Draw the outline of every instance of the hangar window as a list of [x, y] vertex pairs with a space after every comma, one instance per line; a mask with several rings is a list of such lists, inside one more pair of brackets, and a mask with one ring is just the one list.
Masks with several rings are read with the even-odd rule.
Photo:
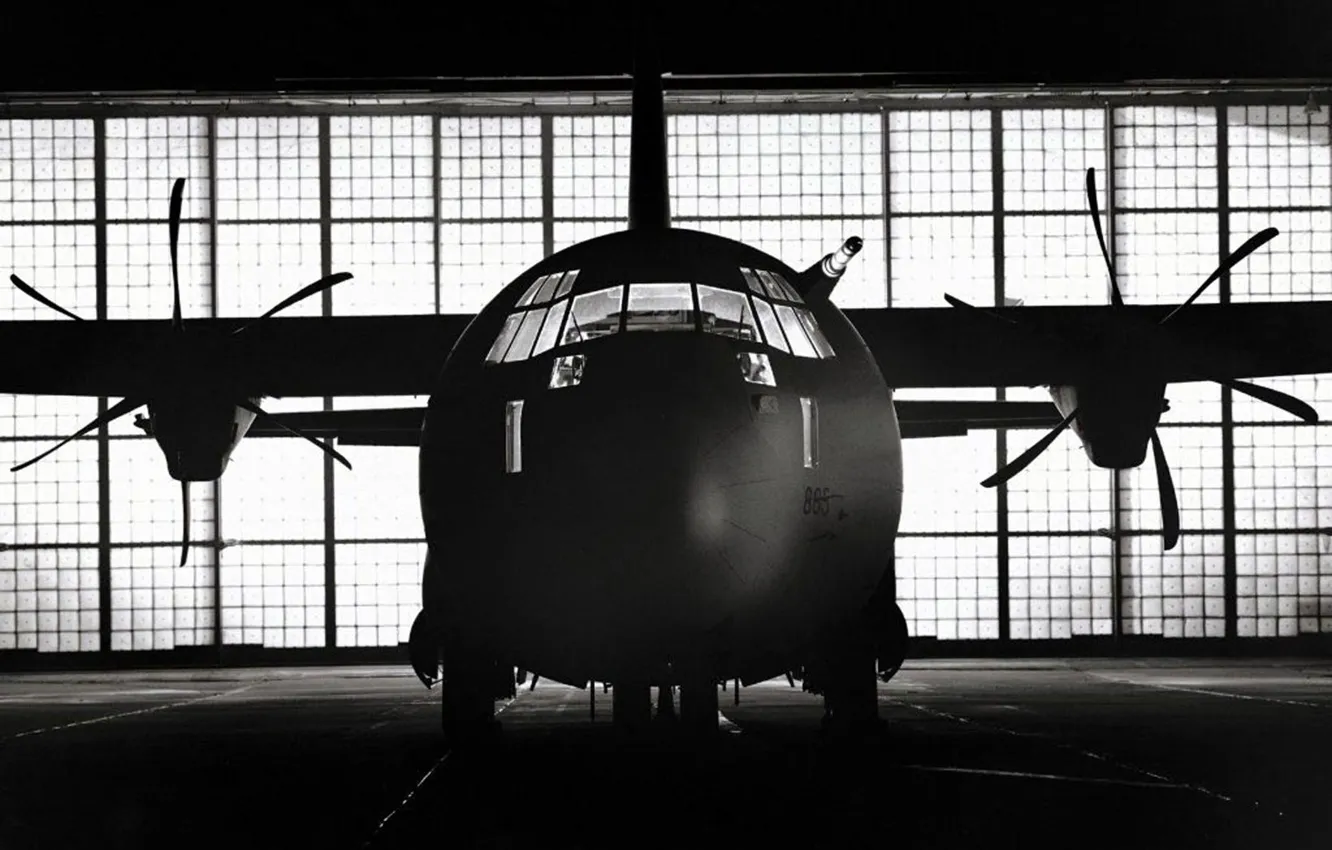
[[747, 341], [762, 342], [748, 296], [742, 292], [721, 289], [700, 284], [697, 288], [700, 313], [703, 331], [728, 336]]
[[565, 330], [560, 344], [565, 345], [580, 342], [615, 333], [619, 330], [624, 286], [617, 286], [576, 296], [573, 300]]
[[696, 331], [696, 311], [691, 285], [687, 283], [646, 283], [630, 285], [626, 315], [626, 331]]

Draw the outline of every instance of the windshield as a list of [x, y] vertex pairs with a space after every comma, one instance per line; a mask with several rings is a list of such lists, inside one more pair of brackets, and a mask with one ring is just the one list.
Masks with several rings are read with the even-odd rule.
[[634, 284], [630, 286], [626, 316], [626, 331], [694, 331], [696, 327], [694, 302], [690, 283], [652, 283], [648, 284]]

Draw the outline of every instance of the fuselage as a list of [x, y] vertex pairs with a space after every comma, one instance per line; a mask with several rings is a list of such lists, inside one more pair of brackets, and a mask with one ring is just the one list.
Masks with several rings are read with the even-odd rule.
[[798, 275], [782, 262], [741, 243], [688, 229], [617, 233], [572, 246], [523, 273], [481, 311], [451, 351], [429, 403], [420, 452], [421, 502], [434, 574], [424, 604], [448, 635], [549, 678], [580, 684], [590, 680], [662, 681], [695, 668], [717, 677], [764, 678], [790, 669], [822, 628], [863, 608], [885, 571], [901, 508], [901, 443], [891, 396], [872, 357], [848, 319], [826, 299], [805, 305], [788, 283]]

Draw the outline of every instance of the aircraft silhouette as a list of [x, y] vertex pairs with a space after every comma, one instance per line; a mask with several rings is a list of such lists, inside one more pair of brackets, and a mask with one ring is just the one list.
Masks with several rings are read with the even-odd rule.
[[[513, 667], [574, 686], [612, 682], [615, 725], [635, 729], [651, 716], [650, 686], [679, 687], [682, 723], [692, 730], [716, 729], [718, 681], [754, 682], [799, 671], [807, 689], [824, 696], [829, 729], [859, 732], [877, 722], [876, 678], [890, 679], [907, 655], [907, 625], [897, 602], [890, 554], [902, 507], [902, 440], [963, 433], [970, 428], [1059, 426], [986, 483], [1001, 484], [1071, 426], [1095, 465], [1124, 468], [1142, 463], [1150, 442], [1156, 455], [1168, 546], [1179, 534], [1173, 487], [1155, 432], [1168, 383], [1212, 379], [1312, 419], [1307, 405], [1238, 379], [1332, 371], [1332, 349], [1325, 343], [1332, 303], [1196, 305], [1203, 288], [1276, 233], [1267, 230], [1241, 248], [1179, 309], [1124, 305], [1112, 269], [1109, 307], [955, 307], [872, 310], [841, 310], [830, 297], [862, 244], [856, 236], [801, 271], [744, 243], [671, 225], [662, 81], [655, 69], [639, 67], [634, 76], [628, 228], [563, 249], [520, 274], [475, 315], [267, 318], [287, 304], [340, 281], [326, 277], [248, 325], [229, 319], [194, 320], [199, 342], [182, 349], [179, 297], [172, 321], [2, 322], [0, 334], [0, 356], [0, 392], [124, 397], [107, 415], [129, 413], [131, 400], [180, 416], [154, 415], [153, 430], [176, 473], [220, 476], [227, 454], [247, 432], [241, 413], [260, 416], [247, 433], [288, 433], [256, 412], [253, 398], [430, 394], [428, 407], [284, 414], [284, 428], [349, 444], [419, 446], [421, 508], [428, 549], [422, 575], [422, 605], [407, 646], [412, 665], [427, 687], [440, 681], [445, 731], [456, 744], [488, 739], [496, 729], [493, 700], [514, 693]], [[1048, 386], [1055, 403], [896, 401], [894, 388]], [[1100, 227], [1089, 173], [1093, 221]]]

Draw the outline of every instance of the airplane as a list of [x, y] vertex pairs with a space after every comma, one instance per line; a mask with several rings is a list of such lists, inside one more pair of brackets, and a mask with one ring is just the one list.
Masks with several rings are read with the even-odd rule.
[[[111, 397], [179, 406], [185, 413], [149, 421], [174, 474], [221, 475], [225, 458], [244, 436], [291, 434], [352, 444], [418, 446], [420, 500], [426, 540], [421, 606], [408, 641], [409, 662], [427, 688], [440, 684], [443, 732], [457, 747], [496, 739], [495, 700], [514, 694], [514, 668], [581, 688], [611, 682], [613, 726], [631, 732], [651, 722], [651, 688], [680, 689], [680, 721], [700, 735], [717, 729], [717, 682], [752, 683], [790, 674], [825, 701], [825, 730], [855, 736], [878, 729], [877, 682], [890, 680], [907, 656], [909, 635], [896, 595], [891, 553], [903, 502], [902, 440], [997, 427], [1055, 427], [1044, 438], [986, 482], [999, 487], [1072, 426], [1093, 465], [1117, 470], [1141, 465], [1151, 443], [1161, 486], [1167, 547], [1179, 538], [1177, 504], [1156, 433], [1169, 383], [1214, 380], [1312, 421], [1317, 414], [1295, 398], [1239, 379], [1332, 372], [1332, 348], [1325, 343], [1332, 303], [1193, 304], [1204, 289], [1277, 232], [1268, 230], [1236, 250], [1180, 308], [1124, 305], [1101, 231], [1093, 175], [1087, 175], [1092, 214], [1110, 274], [1111, 306], [974, 308], [955, 298], [942, 308], [840, 309], [830, 296], [862, 244], [856, 236], [801, 271], [742, 242], [671, 225], [662, 75], [654, 65], [639, 65], [633, 76], [628, 227], [560, 250], [521, 273], [475, 315], [267, 318], [252, 324], [233, 319], [4, 322], [0, 331], [0, 392]], [[247, 422], [262, 397], [429, 394], [426, 408], [304, 412]], [[904, 401], [893, 396], [900, 388], [1046, 386], [1054, 402]]]

